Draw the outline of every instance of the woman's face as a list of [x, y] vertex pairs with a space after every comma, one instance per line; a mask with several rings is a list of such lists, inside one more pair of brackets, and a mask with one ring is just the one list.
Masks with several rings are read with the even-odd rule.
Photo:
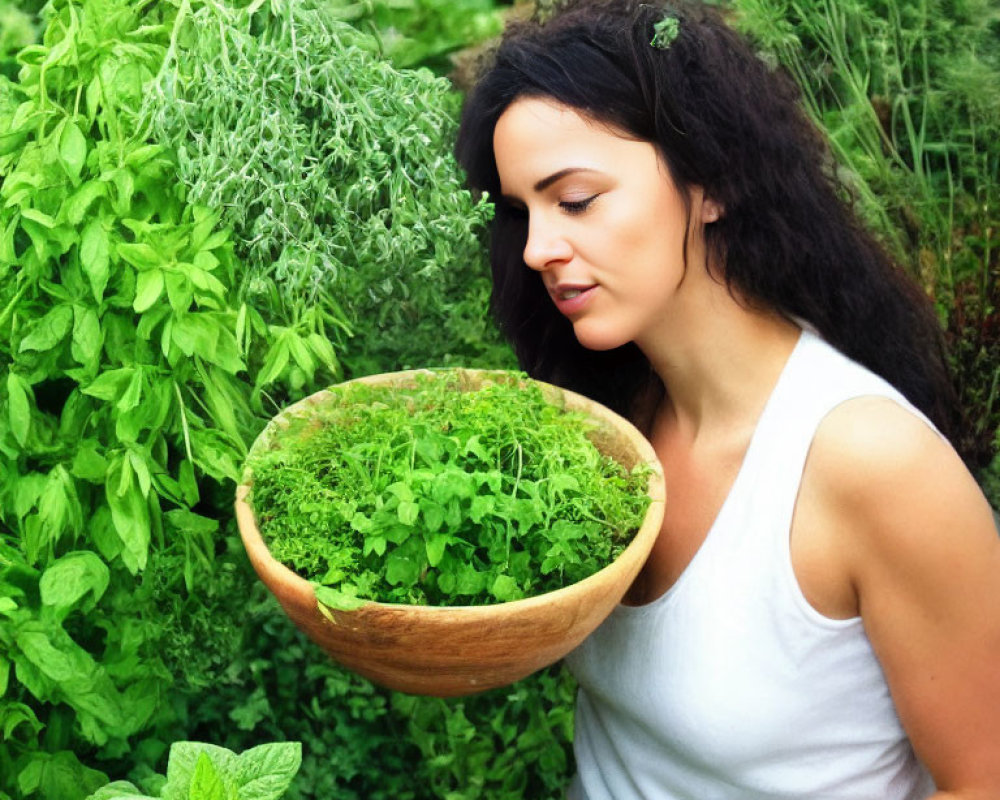
[[539, 273], [557, 309], [571, 320], [581, 345], [599, 351], [634, 341], [642, 348], [644, 340], [662, 331], [685, 281], [684, 235], [690, 225], [687, 263], [691, 269], [705, 268], [701, 223], [717, 218], [714, 205], [703, 200], [700, 190], [692, 190], [690, 222], [686, 204], [653, 145], [625, 137], [567, 107], [545, 98], [521, 98], [512, 103], [498, 120], [494, 135], [494, 152], [505, 202], [528, 213], [528, 232], [523, 261]]

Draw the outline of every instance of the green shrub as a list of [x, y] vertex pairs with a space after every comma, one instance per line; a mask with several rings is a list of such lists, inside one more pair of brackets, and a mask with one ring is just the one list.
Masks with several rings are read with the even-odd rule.
[[[453, 768], [427, 762], [413, 736], [437, 741], [437, 756], [460, 765], [446, 730], [410, 731], [390, 695], [340, 670], [300, 637], [250, 572], [231, 519], [235, 472], [271, 408], [333, 380], [346, 360], [360, 369], [410, 357], [422, 366], [432, 342], [438, 359], [509, 359], [482, 319], [487, 287], [480, 259], [460, 255], [437, 281], [420, 282], [448, 253], [471, 252], [487, 210], [457, 197], [460, 220], [451, 220], [445, 205], [406, 241], [421, 260], [417, 272], [365, 255], [366, 278], [376, 290], [409, 298], [387, 314], [427, 321], [405, 351], [376, 316], [357, 318], [371, 342], [355, 337], [350, 359], [337, 326], [359, 314], [349, 283], [334, 304], [310, 306], [293, 285], [253, 295], [248, 243], [222, 218], [229, 208], [195, 203], [181, 174], [181, 152], [150, 136], [148, 118], [136, 115], [178, 53], [195, 35], [187, 27], [209, 5], [228, 20], [240, 13], [217, 3], [132, 2], [128, 0], [56, 0], [47, 9], [41, 44], [20, 50], [17, 80], [0, 79], [0, 354], [6, 368], [0, 398], [0, 799], [81, 800], [107, 783], [109, 774], [122, 775], [153, 793], [171, 741], [196, 739], [244, 749], [266, 741], [300, 738], [305, 750], [298, 797], [406, 797], [436, 782], [427, 776]], [[564, 736], [544, 758], [526, 744], [516, 768], [524, 783], [560, 781], [537, 773], [566, 760]], [[565, 693], [547, 695], [544, 688], [517, 701], [524, 720], [564, 715]], [[409, 177], [449, 176], [450, 145], [441, 137]], [[419, 75], [412, 85], [427, 87], [425, 113], [445, 131], [451, 122], [433, 103], [455, 109], [441, 85]], [[360, 47], [341, 57], [370, 67], [372, 57]], [[255, 19], [280, 27], [282, 4]], [[338, 709], [341, 721], [330, 726], [317, 703]], [[345, 172], [340, 191], [362, 175]], [[440, 724], [454, 729], [447, 712], [439, 712]]]
[[[301, 746], [297, 743], [283, 743], [263, 744], [239, 754], [217, 746], [198, 742], [177, 742], [171, 746], [166, 776], [157, 776], [157, 797], [166, 800], [278, 800], [284, 796], [301, 763]], [[117, 781], [103, 787], [91, 795], [87, 800], [156, 800], [127, 781]]]
[[178, 154], [177, 170], [191, 201], [222, 210], [224, 223], [233, 229], [236, 255], [247, 268], [241, 295], [276, 331], [276, 343], [261, 374], [266, 380], [291, 359], [294, 390], [311, 381], [314, 358], [294, 341], [335, 340], [339, 358], [353, 375], [454, 362], [473, 367], [477, 358], [510, 359], [483, 313], [489, 289], [481, 237], [492, 206], [466, 191], [450, 150], [458, 105], [448, 83], [426, 71], [400, 71], [373, 55], [374, 41], [335, 19], [326, 6], [303, 3], [278, 4], [278, 11], [250, 13], [213, 0], [205, 0], [178, 29], [175, 44], [151, 91], [143, 114], [157, 139]]
[[856, 197], [860, 211], [895, 256], [924, 287], [935, 303], [951, 344], [954, 381], [970, 425], [962, 443], [973, 469], [981, 473], [997, 454], [996, 434], [1000, 427], [1000, 328], [995, 321], [1000, 299], [1000, 21], [990, 0], [865, 0], [801, 3], [784, 0], [728, 0], [740, 27], [752, 35], [767, 56], [790, 71], [803, 90], [807, 108], [830, 136], [841, 174]]

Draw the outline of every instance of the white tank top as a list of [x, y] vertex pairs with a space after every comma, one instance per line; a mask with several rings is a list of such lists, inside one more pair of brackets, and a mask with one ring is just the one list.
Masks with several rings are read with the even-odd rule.
[[804, 330], [758, 422], [738, 475], [704, 542], [676, 583], [657, 600], [639, 607], [620, 606], [566, 661], [579, 683], [574, 744], [578, 771], [567, 796], [572, 800], [917, 800], [933, 793], [933, 782], [916, 758], [897, 717], [885, 678], [859, 618], [836, 620], [821, 615], [805, 600], [791, 566], [789, 530], [805, 459], [818, 424], [838, 404], [863, 394], [890, 397], [923, 418], [890, 384], [839, 353], [814, 334]]

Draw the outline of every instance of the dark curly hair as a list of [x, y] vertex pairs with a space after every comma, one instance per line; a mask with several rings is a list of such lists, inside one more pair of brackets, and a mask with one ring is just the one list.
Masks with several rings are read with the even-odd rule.
[[[943, 334], [928, 298], [890, 259], [856, 217], [846, 190], [838, 180], [826, 141], [801, 108], [798, 88], [786, 74], [769, 68], [714, 9], [697, 3], [626, 0], [572, 0], [547, 22], [523, 21], [511, 25], [465, 102], [455, 152], [473, 187], [487, 191], [497, 202], [491, 232], [492, 310], [528, 374], [583, 393], [647, 426], [645, 415], [665, 389], [634, 344], [603, 352], [587, 350], [576, 341], [571, 323], [554, 309], [537, 273], [523, 264], [527, 219], [502, 201], [492, 136], [500, 115], [518, 97], [549, 98], [657, 147], [683, 195], [696, 185], [726, 210], [722, 218], [705, 228], [706, 243], [732, 293], [744, 302], [806, 321], [840, 351], [887, 379], [955, 441], [956, 404], [949, 376]], [[665, 48], [651, 46], [656, 24], [668, 16], [678, 19], [676, 38]]]

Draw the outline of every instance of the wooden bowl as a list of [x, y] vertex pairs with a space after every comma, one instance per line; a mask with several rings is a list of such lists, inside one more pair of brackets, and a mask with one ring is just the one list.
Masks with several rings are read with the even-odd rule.
[[[554, 403], [589, 414], [599, 425], [591, 437], [598, 449], [629, 468], [644, 462], [652, 467], [648, 490], [651, 501], [637, 535], [613, 563], [576, 584], [529, 598], [491, 605], [440, 607], [370, 602], [352, 611], [331, 610], [332, 620], [319, 611], [312, 585], [271, 556], [261, 536], [248, 498], [253, 476], [246, 473], [236, 492], [235, 510], [241, 537], [254, 569], [296, 625], [341, 665], [383, 686], [408, 693], [444, 697], [466, 695], [509, 684], [559, 660], [585, 639], [610, 613], [621, 600], [644, 563], [659, 532], [664, 512], [665, 490], [662, 469], [649, 442], [628, 421], [586, 397], [536, 381]], [[329, 393], [324, 389], [277, 414], [252, 447], [264, 447], [274, 432], [288, 426], [287, 416], [307, 414], [309, 406], [324, 404]], [[364, 382], [404, 386], [412, 384], [414, 376], [429, 370], [411, 370], [356, 379]], [[485, 370], [461, 370], [462, 383], [471, 389], [499, 373]]]

